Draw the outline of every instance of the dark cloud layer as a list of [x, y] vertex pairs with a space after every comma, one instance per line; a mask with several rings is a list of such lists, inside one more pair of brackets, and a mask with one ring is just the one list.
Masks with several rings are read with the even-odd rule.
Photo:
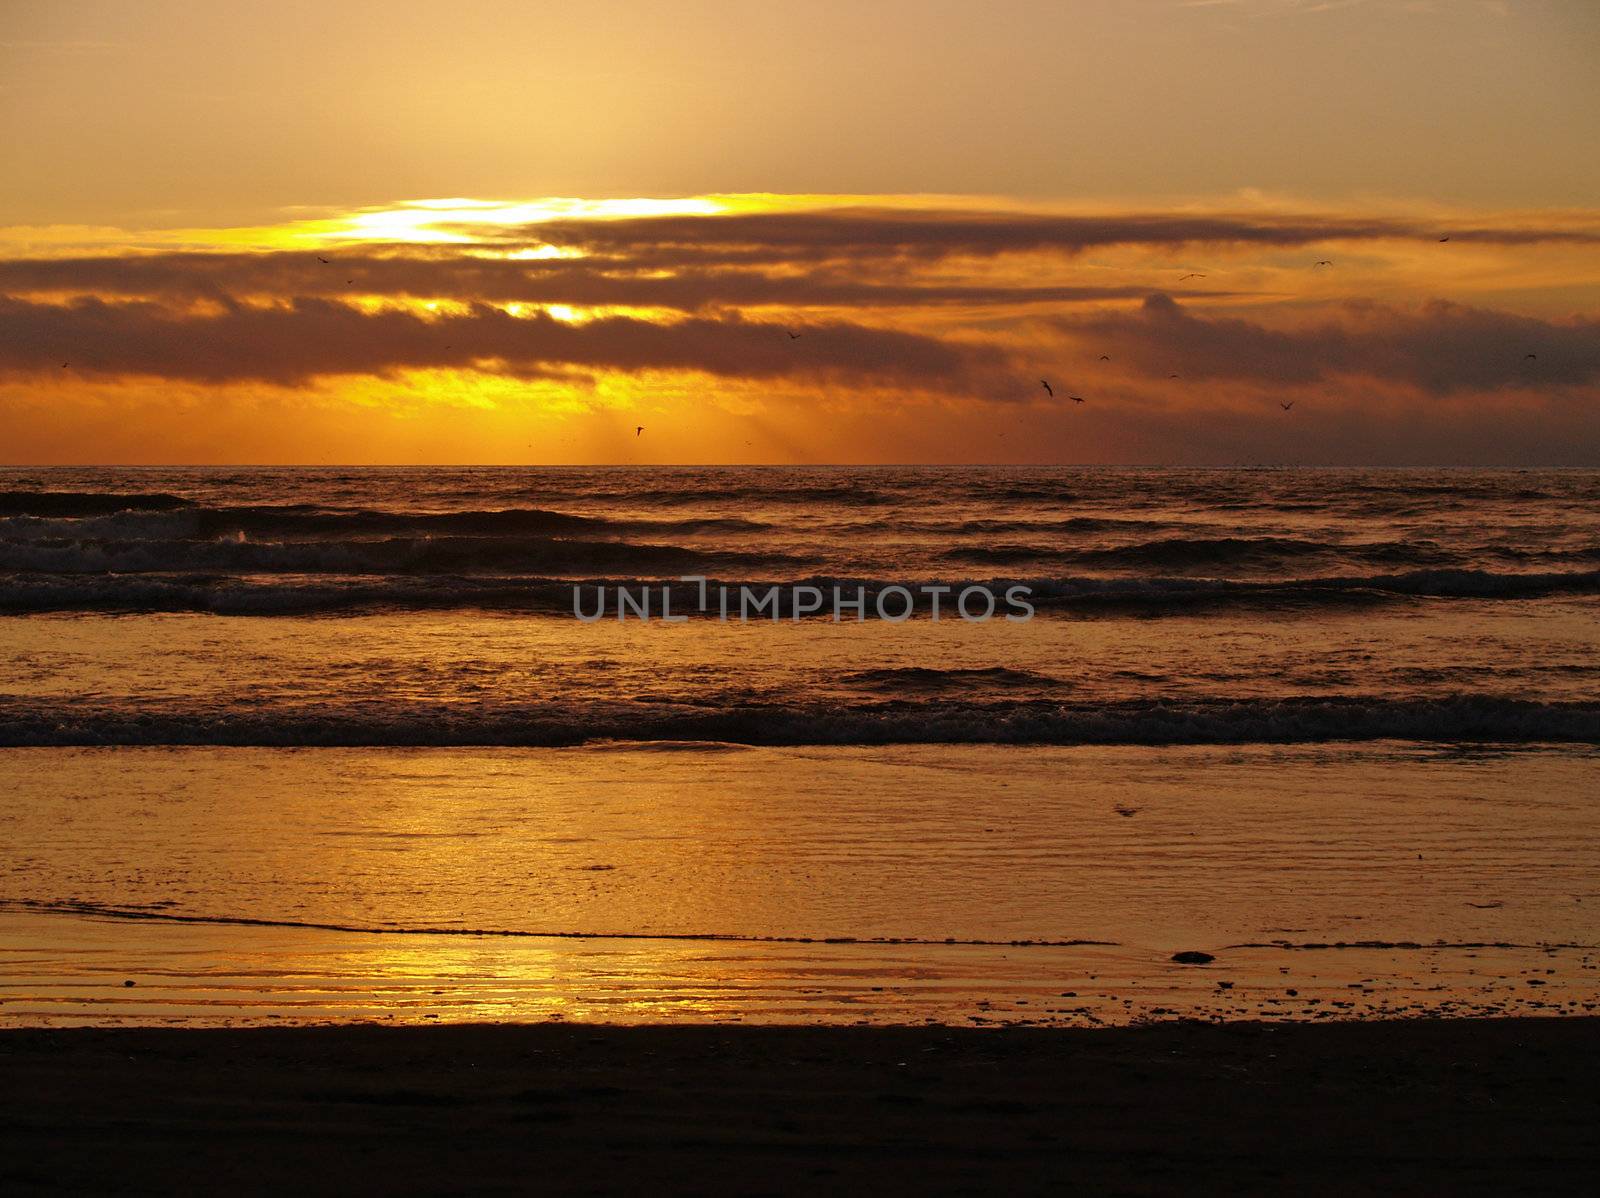
[[[1230, 380], [1289, 386], [1341, 380], [1381, 380], [1440, 395], [1511, 388], [1572, 389], [1600, 381], [1600, 319], [1556, 321], [1439, 302], [1408, 310], [1354, 302], [1266, 317], [1196, 313], [1175, 299], [1051, 257], [1112, 245], [1290, 248], [1332, 241], [1407, 239], [1500, 244], [1600, 242], [1597, 232], [1480, 221], [1454, 228], [1411, 219], [1181, 214], [1083, 216], [865, 208], [819, 211], [552, 221], [510, 230], [470, 226], [498, 248], [553, 243], [582, 251], [580, 258], [490, 258], [480, 246], [370, 245], [312, 251], [202, 252], [0, 260], [0, 374], [60, 370], [62, 361], [81, 374], [147, 376], [214, 384], [253, 380], [289, 385], [325, 376], [386, 374], [409, 368], [479, 368], [518, 377], [603, 371], [696, 371], [731, 378], [887, 384], [958, 396], [1038, 395], [1030, 379], [1072, 364], [1079, 352], [1112, 353], [1111, 374], [1131, 371], [1161, 381]], [[685, 318], [656, 321], [616, 315], [572, 324], [547, 315], [513, 316], [495, 304], [667, 309]], [[750, 313], [763, 307], [856, 309], [848, 319], [789, 316], [808, 325], [802, 340]], [[366, 295], [449, 300], [466, 307], [435, 316], [408, 310], [367, 311], [348, 301]], [[974, 311], [928, 319], [925, 332], [902, 331], [911, 314], [961, 306]], [[989, 262], [962, 275], [960, 257], [991, 259], [1010, 252], [1036, 255], [1024, 264]], [[1185, 300], [1217, 299], [1235, 293], [1199, 290], [1173, 293]], [[1008, 344], [1030, 344], [1025, 362]], [[44, 301], [63, 294], [83, 297], [64, 304]], [[1421, 249], [1449, 256], [1452, 244]]]
[[669, 266], [686, 262], [813, 262], [881, 257], [920, 259], [1047, 251], [1072, 254], [1098, 247], [1123, 245], [1300, 247], [1321, 242], [1403, 239], [1520, 245], [1550, 242], [1600, 244], [1600, 231], [1479, 224], [1457, 227], [1434, 222], [1393, 218], [1283, 217], [1169, 214], [1086, 216], [916, 210], [842, 209], [836, 210], [554, 221], [507, 230], [461, 226], [470, 235], [522, 244], [554, 244], [601, 256], [613, 255], [638, 264]]
[[[781, 326], [728, 315], [664, 323], [618, 316], [573, 325], [542, 314], [517, 318], [484, 303], [432, 318], [405, 311], [368, 312], [330, 299], [301, 298], [265, 307], [224, 300], [215, 312], [188, 315], [149, 301], [116, 303], [90, 298], [63, 305], [0, 298], [0, 373], [72, 369], [80, 374], [139, 375], [215, 383], [255, 380], [290, 385], [320, 376], [389, 373], [400, 369], [484, 367], [525, 378], [565, 370], [677, 370], [756, 379], [875, 381], [966, 394], [1013, 390], [1014, 355], [998, 344], [949, 339], [837, 321], [808, 325], [798, 341]], [[1284, 328], [1236, 317], [1194, 315], [1166, 295], [1156, 295], [1135, 311], [1053, 320], [1053, 328], [1082, 353], [1109, 353], [1113, 369], [1164, 380], [1175, 372], [1185, 381], [1235, 380], [1288, 386], [1355, 378], [1388, 380], [1440, 395], [1514, 387], [1571, 388], [1600, 383], [1600, 320], [1558, 322], [1441, 302], [1410, 310], [1346, 302], [1320, 323]], [[1040, 350], [1045, 363], [1061, 353]]]
[[[453, 252], [426, 254], [346, 251], [323, 263], [316, 254], [295, 252], [236, 254], [202, 253], [0, 261], [0, 293], [87, 292], [102, 295], [189, 298], [270, 295], [321, 296], [382, 295], [489, 302], [559, 303], [580, 306], [633, 306], [695, 311], [721, 306], [825, 306], [844, 307], [934, 305], [1004, 306], [1143, 298], [1148, 287], [1055, 285], [1021, 287], [920, 282], [913, 278], [875, 283], [828, 270], [788, 274], [714, 268], [666, 276], [643, 275], [572, 260], [505, 260]], [[1196, 297], [1228, 294], [1211, 290], [1181, 293]]]
[[1134, 369], [1160, 378], [1176, 372], [1184, 379], [1240, 379], [1285, 384], [1307, 384], [1348, 375], [1400, 381], [1437, 394], [1515, 387], [1573, 387], [1600, 382], [1600, 320], [1585, 319], [1557, 322], [1439, 301], [1408, 311], [1370, 303], [1341, 304], [1335, 319], [1307, 327], [1273, 328], [1235, 317], [1194, 316], [1167, 295], [1148, 298], [1138, 311], [1059, 323], [1059, 327]]
[[793, 341], [780, 326], [730, 317], [660, 323], [618, 316], [572, 325], [541, 314], [519, 319], [487, 305], [474, 305], [463, 314], [426, 318], [402, 310], [367, 313], [343, 303], [308, 298], [266, 308], [229, 303], [214, 315], [182, 315], [150, 302], [110, 303], [95, 298], [61, 306], [0, 298], [0, 372], [58, 370], [65, 361], [78, 372], [155, 376], [201, 382], [263, 381], [288, 385], [324, 375], [381, 374], [404, 368], [461, 367], [493, 359], [511, 374], [537, 374], [554, 367], [624, 370], [680, 370], [749, 378], [849, 379], [956, 389], [1004, 366], [1004, 354], [997, 348], [839, 322], [808, 326], [804, 339]]

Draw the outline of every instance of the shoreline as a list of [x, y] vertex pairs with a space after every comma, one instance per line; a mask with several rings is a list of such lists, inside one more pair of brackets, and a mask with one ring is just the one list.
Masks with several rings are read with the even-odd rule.
[[[1600, 949], [1590, 945], [1378, 942], [1344, 944], [950, 943], [832, 939], [744, 940], [587, 936], [549, 938], [420, 932], [389, 935], [294, 926], [217, 924], [0, 909], [0, 1027], [214, 1027], [588, 1023], [621, 1026], [658, 1025], [1123, 1027], [1182, 1019], [1216, 1022], [1331, 1023], [1393, 1018], [1540, 1017], [1600, 1015]], [[1203, 964], [1173, 959], [1180, 949], [1207, 949]]]
[[10, 1192], [181, 1192], [199, 1185], [236, 1194], [525, 1192], [531, 1184], [554, 1192], [806, 1193], [839, 1188], [904, 1193], [1087, 1191], [1141, 1193], [1547, 1192], [1553, 1185], [1579, 1190], [1600, 1166], [1600, 1100], [1589, 1081], [1600, 1067], [1600, 1017], [1532, 1019], [1365, 1021], [1320, 1026], [1175, 1022], [1121, 1029], [1025, 1029], [522, 1025], [236, 1029], [44, 1029], [0, 1031], [0, 1058], [12, 1103], [0, 1130], [0, 1180]]

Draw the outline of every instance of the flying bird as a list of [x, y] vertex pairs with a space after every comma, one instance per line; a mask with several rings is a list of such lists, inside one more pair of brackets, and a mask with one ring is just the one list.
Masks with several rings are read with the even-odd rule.
[[1192, 272], [1182, 275], [1178, 281], [1182, 282], [1192, 278], [1201, 278], [1208, 277], [1204, 273]]
[[61, 368], [65, 369], [69, 367], [69, 362], [63, 362]]
[[642, 435], [643, 426], [636, 426], [636, 437]]
[[1111, 361], [1109, 355], [1101, 354], [1099, 360], [1102, 361]]
[[786, 330], [788, 337], [792, 340], [801, 338], [803, 334], [790, 330]]
[[1053, 389], [1047, 380], [1041, 379], [1040, 381], [1042, 386], [1050, 397], [1053, 398], [1054, 394]]
[[1530, 352], [1524, 355], [1524, 360], [1536, 360], [1538, 356], [1534, 353]]
[[1137, 814], [1142, 808], [1119, 804], [1113, 807], [1117, 814], [1125, 818], [1131, 817]]
[[1178, 379], [1182, 376], [1176, 373], [1169, 374], [1169, 379]]
[[1450, 237], [1448, 235], [1438, 238], [1439, 243], [1444, 243], [1449, 241]]
[[1085, 402], [1083, 397], [1075, 396], [1069, 396], [1069, 398], [1073, 403], [1081, 404]]
[[1315, 263], [1315, 267], [1321, 267], [1326, 266], [1331, 267], [1333, 264], [1331, 260], [1319, 260]]
[[1286, 412], [1292, 409], [1295, 401], [1291, 401], [1286, 403], [1280, 403], [1280, 407]]
[[324, 257], [317, 256], [318, 263], [326, 264], [330, 264], [330, 260]]

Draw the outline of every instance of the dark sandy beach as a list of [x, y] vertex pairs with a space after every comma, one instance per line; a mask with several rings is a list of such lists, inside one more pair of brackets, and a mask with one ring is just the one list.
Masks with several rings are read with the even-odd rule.
[[5, 1111], [0, 1185], [9, 1193], [510, 1193], [531, 1192], [800, 1193], [825, 1192], [1356, 1193], [1549, 1192], [1587, 1187], [1600, 1167], [1599, 1019], [1575, 1018], [1381, 1022], [1320, 1026], [1170, 1024], [1113, 1030], [497, 1026], [375, 1028], [10, 1030], [0, 1035]]

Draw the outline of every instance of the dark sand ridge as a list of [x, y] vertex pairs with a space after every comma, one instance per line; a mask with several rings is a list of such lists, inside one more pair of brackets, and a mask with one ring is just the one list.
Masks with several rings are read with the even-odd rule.
[[1527, 1193], [1585, 1189], [1600, 1166], [1599, 1019], [1378, 1021], [1324, 1026], [1176, 1023], [1112, 1030], [522, 1026], [16, 1030], [0, 1033], [6, 1116], [0, 1123], [0, 1187], [10, 1194], [200, 1192], [255, 1194], [610, 1192], [692, 1193], [939, 1192], [1302, 1193]]

